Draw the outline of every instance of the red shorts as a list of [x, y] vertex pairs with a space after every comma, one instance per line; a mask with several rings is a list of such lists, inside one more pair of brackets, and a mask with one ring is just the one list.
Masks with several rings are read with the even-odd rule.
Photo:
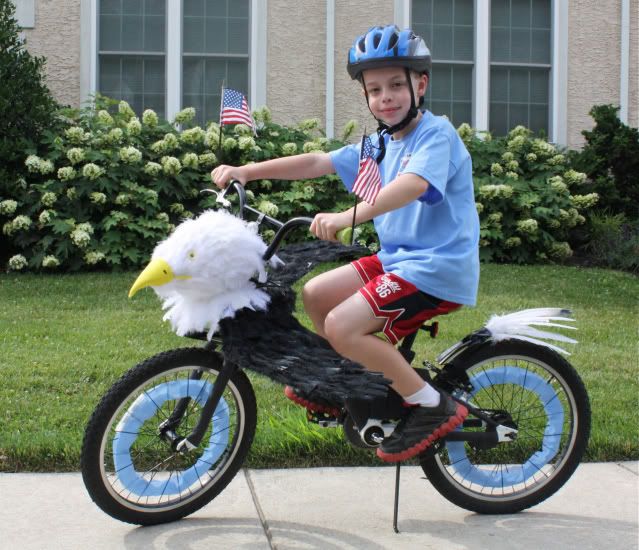
[[351, 262], [364, 284], [359, 290], [370, 307], [375, 317], [387, 319], [383, 328], [383, 333], [391, 344], [397, 344], [401, 339], [417, 330], [426, 321], [435, 316], [449, 313], [460, 308], [461, 304], [442, 300], [421, 291], [411, 283], [391, 273], [385, 273], [377, 256], [373, 255]]

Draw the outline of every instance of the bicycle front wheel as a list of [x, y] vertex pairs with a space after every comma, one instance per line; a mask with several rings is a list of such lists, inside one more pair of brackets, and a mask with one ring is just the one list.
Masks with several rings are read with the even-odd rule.
[[[177, 415], [179, 422], [173, 429], [178, 437], [186, 437], [198, 422], [202, 408], [211, 392], [222, 366], [222, 359], [219, 354], [199, 348], [173, 350], [157, 355], [131, 369], [106, 394], [94, 412], [87, 426], [83, 443], [81, 462], [83, 479], [90, 496], [103, 511], [115, 518], [130, 523], [149, 525], [177, 520], [199, 509], [210, 501], [225, 488], [243, 464], [253, 439], [257, 417], [255, 396], [247, 376], [241, 370], [231, 376], [199, 447], [184, 453], [177, 452], [162, 432], [163, 423]], [[181, 414], [173, 414], [177, 407], [183, 408]]]
[[[469, 402], [506, 426], [518, 430], [513, 441], [503, 441], [488, 449], [466, 441], [448, 441], [438, 454], [422, 457], [421, 465], [429, 480], [440, 493], [458, 506], [479, 513], [493, 514], [514, 513], [539, 503], [557, 491], [570, 477], [578, 465], [587, 445], [590, 429], [590, 405], [584, 385], [574, 369], [564, 358], [549, 349], [524, 342], [511, 340], [487, 345], [460, 359], [471, 386]], [[478, 422], [470, 419], [464, 423], [463, 431], [486, 431]]]

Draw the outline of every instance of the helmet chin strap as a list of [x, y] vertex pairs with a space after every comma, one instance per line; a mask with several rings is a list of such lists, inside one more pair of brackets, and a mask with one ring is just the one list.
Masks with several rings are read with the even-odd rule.
[[[378, 123], [377, 133], [380, 151], [376, 159], [377, 164], [380, 164], [384, 157], [386, 152], [385, 147], [384, 134], [391, 135], [407, 127], [415, 117], [419, 115], [419, 110], [415, 100], [411, 77], [409, 68], [405, 68], [406, 75], [411, 98], [411, 106], [405, 117], [401, 121], [394, 125], [390, 126], [375, 116], [370, 108], [368, 93], [365, 86], [363, 73], [361, 76], [361, 80], [364, 87], [364, 92], [369, 110]], [[423, 105], [423, 97], [420, 97], [419, 106]]]

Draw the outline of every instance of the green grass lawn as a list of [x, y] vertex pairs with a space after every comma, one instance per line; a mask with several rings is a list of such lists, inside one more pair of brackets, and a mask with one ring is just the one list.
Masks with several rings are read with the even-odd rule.
[[[149, 289], [128, 301], [127, 293], [136, 273], [44, 276], [26, 275], [0, 275], [0, 374], [0, 471], [54, 471], [77, 470], [84, 426], [100, 397], [123, 372], [144, 358], [168, 349], [199, 344], [173, 335], [162, 319], [159, 302]], [[572, 308], [577, 321], [579, 342], [569, 359], [582, 376], [589, 392], [593, 413], [593, 428], [586, 460], [639, 459], [638, 366], [639, 278], [613, 271], [570, 267], [482, 265], [479, 305], [440, 319], [440, 336], [436, 341], [423, 336], [416, 344], [417, 357], [433, 359], [438, 353], [484, 323], [491, 313], [502, 313], [530, 307], [556, 306]], [[306, 423], [303, 410], [284, 398], [281, 387], [251, 373], [258, 399], [259, 425], [248, 463], [253, 467], [379, 464], [373, 453], [353, 448], [343, 440], [340, 430], [322, 429]]]

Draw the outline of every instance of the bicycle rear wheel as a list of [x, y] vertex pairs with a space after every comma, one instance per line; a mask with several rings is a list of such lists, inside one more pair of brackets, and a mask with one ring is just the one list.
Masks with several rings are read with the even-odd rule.
[[222, 359], [217, 353], [197, 348], [176, 350], [157, 355], [131, 369], [106, 394], [94, 412], [87, 426], [82, 448], [81, 467], [84, 482], [91, 497], [104, 512], [122, 521], [145, 525], [174, 521], [201, 508], [223, 490], [240, 468], [249, 450], [255, 430], [257, 412], [254, 392], [245, 374], [238, 371], [232, 376], [225, 389], [199, 447], [184, 453], [177, 452], [166, 438], [161, 436], [162, 423], [168, 420], [180, 402], [187, 405], [180, 422], [172, 431], [185, 438], [195, 426], [222, 366]]
[[[518, 431], [514, 441], [504, 441], [489, 449], [483, 449], [466, 441], [447, 441], [438, 454], [422, 457], [421, 465], [429, 480], [442, 495], [460, 507], [480, 513], [514, 513], [539, 503], [557, 491], [570, 477], [578, 465], [587, 445], [590, 429], [590, 405], [584, 385], [574, 369], [563, 357], [546, 348], [519, 341], [505, 341], [483, 347], [459, 361], [473, 388], [468, 398], [471, 404]], [[465, 423], [464, 431], [486, 431], [485, 427], [468, 427], [478, 423], [471, 420]]]

